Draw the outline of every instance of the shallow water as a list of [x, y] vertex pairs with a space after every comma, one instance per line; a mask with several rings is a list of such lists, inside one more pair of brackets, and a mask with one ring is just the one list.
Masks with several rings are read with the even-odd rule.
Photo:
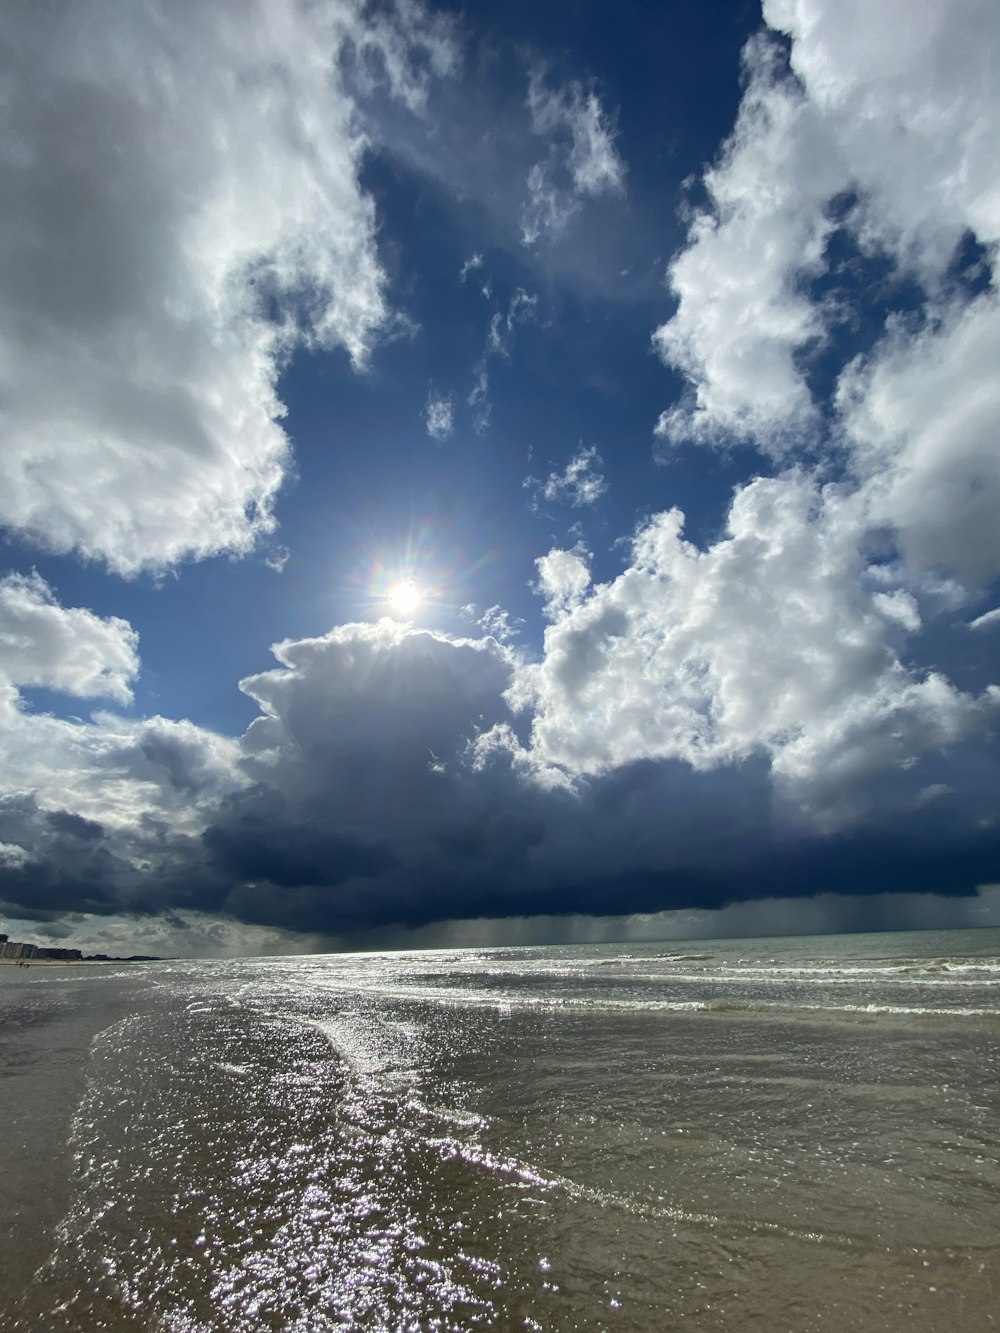
[[[10, 1328], [203, 1330], [620, 1329], [792, 1330], [993, 1328], [1000, 1305], [1000, 931], [575, 948], [468, 950], [171, 964], [148, 969], [127, 1013], [102, 1029], [89, 1052], [89, 1085], [72, 1123], [73, 1191], [54, 1246], [10, 1318]], [[37, 993], [68, 985], [54, 969]]]

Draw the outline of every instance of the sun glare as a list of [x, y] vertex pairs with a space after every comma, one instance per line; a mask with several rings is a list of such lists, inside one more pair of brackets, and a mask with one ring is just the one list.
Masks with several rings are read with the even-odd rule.
[[409, 580], [401, 580], [393, 585], [388, 591], [387, 600], [393, 612], [398, 615], [404, 616], [412, 614], [421, 603], [421, 594], [416, 584]]

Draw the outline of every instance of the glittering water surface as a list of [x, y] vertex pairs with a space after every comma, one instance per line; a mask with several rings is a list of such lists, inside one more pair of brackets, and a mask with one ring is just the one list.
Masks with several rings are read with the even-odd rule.
[[257, 1330], [632, 1329], [993, 1329], [1000, 1310], [1000, 931], [654, 945], [471, 950], [171, 964], [151, 972], [143, 1003], [99, 1035], [91, 1049], [89, 1089], [74, 1121], [75, 1201], [13, 1327], [54, 1329]]

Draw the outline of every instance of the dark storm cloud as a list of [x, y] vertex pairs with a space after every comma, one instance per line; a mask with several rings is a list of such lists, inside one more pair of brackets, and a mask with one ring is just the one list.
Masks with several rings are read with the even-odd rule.
[[110, 846], [101, 825], [64, 810], [44, 811], [32, 796], [0, 798], [0, 903], [25, 915], [43, 919], [70, 910], [109, 912], [117, 910], [120, 901], [116, 888], [122, 868]]
[[912, 805], [925, 776], [919, 764], [876, 822], [823, 835], [776, 813], [769, 766], [763, 756], [698, 774], [682, 761], [634, 763], [566, 790], [526, 771], [511, 750], [474, 748], [489, 723], [512, 720], [499, 695], [515, 669], [511, 655], [490, 640], [469, 644], [389, 627], [358, 626], [281, 650], [283, 668], [254, 678], [246, 688], [266, 703], [271, 715], [248, 733], [245, 763], [258, 782], [225, 802], [204, 839], [215, 871], [232, 881], [225, 910], [252, 923], [331, 933], [395, 923], [413, 926], [450, 918], [572, 913], [617, 914], [692, 907], [709, 908], [775, 894], [790, 897], [828, 892], [872, 894], [903, 890], [966, 895], [995, 874], [1000, 848], [993, 826], [973, 827], [978, 802], [944, 792]]
[[[108, 771], [137, 804], [130, 818], [99, 821], [68, 810], [45, 811], [34, 797], [6, 797], [0, 809], [0, 895], [18, 915], [45, 918], [74, 909], [105, 915], [121, 912], [155, 915], [191, 909], [261, 926], [332, 935], [392, 924], [415, 927], [447, 919], [572, 914], [619, 915], [822, 894], [879, 895], [900, 891], [963, 895], [998, 877], [1000, 832], [990, 816], [997, 767], [988, 738], [885, 771], [873, 787], [865, 775], [843, 778], [867, 814], [824, 832], [777, 792], [766, 754], [699, 771], [681, 759], [633, 762], [573, 783], [525, 749], [527, 731], [503, 698], [522, 665], [510, 650], [492, 640], [458, 640], [385, 622], [341, 627], [320, 638], [281, 644], [276, 669], [249, 678], [243, 687], [265, 710], [236, 748], [192, 727], [143, 722], [115, 740]], [[822, 811], [838, 806], [824, 786]]]
[[372, 878], [383, 874], [395, 864], [395, 856], [383, 845], [367, 846], [349, 835], [331, 833], [326, 829], [301, 823], [262, 823], [254, 814], [238, 814], [232, 824], [210, 826], [202, 836], [213, 864], [221, 873], [239, 881], [265, 881], [282, 888], [308, 886], [331, 887], [353, 878]]
[[578, 796], [527, 789], [514, 774], [471, 773], [419, 847], [397, 857], [381, 848], [382, 863], [352, 864], [358, 852], [314, 826], [276, 822], [250, 829], [244, 816], [210, 832], [209, 844], [235, 852], [223, 868], [236, 880], [225, 909], [243, 920], [306, 931], [336, 933], [394, 923], [413, 927], [453, 918], [570, 914], [616, 915], [684, 908], [709, 909], [770, 896], [793, 898], [828, 893], [868, 896], [896, 892], [969, 895], [995, 875], [1000, 859], [1000, 830], [941, 826], [921, 812], [894, 820], [889, 826], [825, 836], [788, 836], [764, 822], [748, 830], [751, 805], [736, 809], [734, 784], [709, 775], [687, 781], [685, 799], [672, 808], [661, 774], [648, 765], [641, 774], [629, 774], [625, 795], [618, 775], [593, 782]]

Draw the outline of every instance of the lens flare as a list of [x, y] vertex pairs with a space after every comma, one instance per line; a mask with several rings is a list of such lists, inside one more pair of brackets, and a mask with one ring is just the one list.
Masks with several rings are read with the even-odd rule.
[[393, 613], [400, 616], [407, 616], [413, 613], [420, 605], [422, 598], [420, 590], [412, 580], [400, 580], [390, 587], [387, 594], [387, 601], [390, 608]]

